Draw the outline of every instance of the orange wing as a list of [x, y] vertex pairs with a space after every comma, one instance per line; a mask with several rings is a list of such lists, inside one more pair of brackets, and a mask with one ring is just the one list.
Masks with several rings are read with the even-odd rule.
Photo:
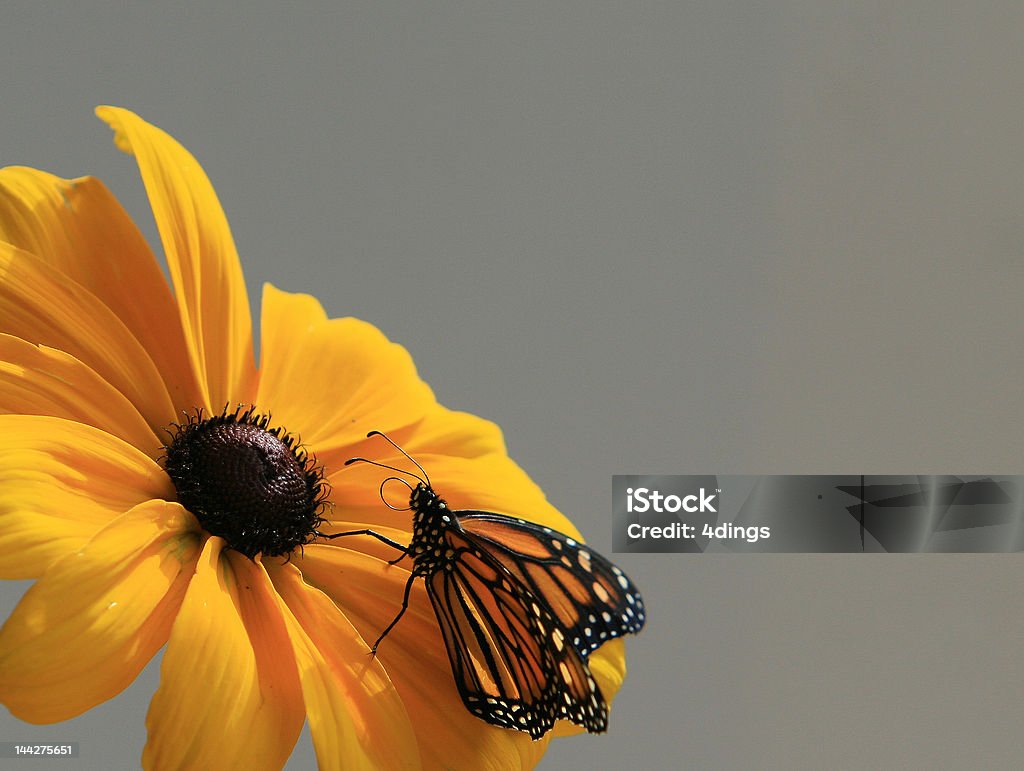
[[528, 732], [536, 739], [544, 735], [558, 719], [567, 719], [593, 732], [606, 731], [608, 714], [606, 704], [583, 656], [571, 645], [559, 623], [543, 602], [538, 602], [519, 578], [454, 527], [444, 535], [454, 554], [450, 569], [443, 569], [426, 576], [426, 587], [442, 632], [458, 691], [468, 710], [492, 724]]
[[492, 556], [510, 573], [519, 579], [530, 592], [543, 599], [554, 614], [574, 646], [583, 656], [587, 656], [609, 639], [640, 631], [645, 621], [644, 603], [638, 589], [621, 570], [603, 556], [563, 534], [536, 524], [494, 513], [474, 511], [456, 511], [459, 523], [477, 546]]

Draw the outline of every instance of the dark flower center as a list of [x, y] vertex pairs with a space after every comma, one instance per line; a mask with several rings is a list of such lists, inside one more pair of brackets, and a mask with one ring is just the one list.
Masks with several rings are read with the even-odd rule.
[[164, 466], [176, 489], [179, 502], [196, 516], [207, 533], [225, 538], [229, 547], [251, 558], [258, 554], [282, 556], [311, 541], [323, 519], [320, 515], [329, 491], [322, 469], [291, 435], [280, 428], [269, 426], [269, 416], [258, 415], [253, 407], [240, 408], [206, 419], [200, 411], [183, 424], [174, 424], [171, 441], [165, 447]]

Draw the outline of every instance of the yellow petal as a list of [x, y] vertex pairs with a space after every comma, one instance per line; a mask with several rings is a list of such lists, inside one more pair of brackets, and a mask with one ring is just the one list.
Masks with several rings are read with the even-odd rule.
[[[401, 447], [421, 465], [438, 493], [455, 509], [487, 510], [519, 517], [555, 528], [573, 537], [579, 536], [573, 525], [547, 502], [543, 493], [517, 465], [507, 457], [501, 431], [494, 423], [466, 413], [452, 411], [436, 404], [431, 406], [424, 417], [416, 423], [388, 433], [388, 437]], [[327, 450], [313, 446], [318, 461], [324, 465], [332, 488], [332, 510], [328, 512], [337, 530], [357, 529], [353, 523], [368, 523], [376, 527], [392, 526], [410, 532], [411, 514], [397, 514], [386, 507], [379, 496], [381, 482], [394, 474], [365, 463], [343, 464], [348, 458], [359, 456], [418, 474], [420, 470], [382, 437], [372, 436], [344, 447]], [[393, 505], [401, 507], [408, 504], [409, 490], [396, 481], [384, 487], [385, 498]], [[322, 530], [332, 531], [330, 524]]]
[[391, 342], [371, 324], [350, 318], [328, 320], [316, 300], [306, 295], [288, 294], [265, 284], [262, 321], [261, 375], [257, 403], [272, 411], [275, 423], [298, 435], [317, 453], [362, 440], [370, 429], [389, 431], [419, 420], [434, 402], [430, 388], [418, 378], [412, 359], [404, 348]]
[[[421, 581], [416, 581], [411, 594], [409, 609], [380, 645], [377, 655], [404, 703], [418, 740], [424, 768], [493, 769], [533, 768], [546, 750], [549, 736], [534, 742], [526, 733], [494, 727], [472, 715], [465, 707], [458, 694], [437, 622]], [[366, 641], [372, 644], [400, 610], [407, 570], [346, 549], [332, 549], [314, 545], [306, 548], [300, 567], [308, 581], [318, 586], [336, 602]]]
[[113, 128], [117, 147], [135, 156], [148, 194], [174, 286], [182, 322], [195, 367], [208, 389], [207, 407], [219, 411], [225, 405], [252, 401], [256, 380], [249, 304], [241, 266], [226, 218], [213, 187], [196, 159], [172, 137], [127, 110], [114, 107], [99, 107], [96, 114]]
[[203, 403], [203, 392], [191, 366], [178, 314], [170, 289], [145, 240], [119, 203], [100, 181], [89, 177], [69, 181], [34, 169], [13, 167], [0, 170], [0, 239], [27, 251], [89, 290], [121, 320], [151, 356], [178, 410], [191, 409]]
[[67, 352], [88, 366], [129, 399], [155, 431], [169, 424], [175, 417], [175, 408], [160, 374], [147, 352], [118, 317], [87, 289], [32, 255], [0, 241], [0, 331], [34, 344], [41, 344]]
[[468, 413], [454, 411], [435, 404], [420, 422], [391, 437], [408, 451], [407, 444], [417, 452], [465, 458], [474, 458], [492, 454], [506, 454], [506, 448], [501, 429], [493, 422]]
[[111, 435], [88, 426], [58, 418], [24, 415], [0, 415], [0, 578], [32, 578], [40, 576], [52, 561], [77, 550], [97, 531], [137, 504], [156, 498], [174, 498], [174, 490], [165, 472], [151, 458]]
[[22, 599], [0, 632], [0, 700], [17, 716], [32, 723], [48, 723], [69, 719], [118, 694], [129, 685], [166, 640], [192, 573], [201, 538], [194, 518], [177, 504], [150, 500], [120, 516], [77, 551], [56, 562]]
[[286, 626], [279, 609], [275, 591], [263, 567], [234, 552], [223, 552], [223, 539], [212, 537], [207, 541], [173, 627], [162, 664], [160, 686], [152, 702], [147, 718], [149, 737], [143, 755], [143, 766], [152, 769], [280, 768], [285, 763], [300, 732], [304, 717], [300, 686]]
[[[467, 413], [455, 412], [434, 403], [419, 422], [388, 433], [388, 437], [419, 461], [433, 482], [435, 466], [443, 466], [451, 460], [464, 466], [464, 459], [481, 459], [487, 465], [477, 468], [475, 478], [484, 480], [477, 488], [492, 484], [497, 492], [508, 490], [508, 484], [526, 483], [529, 502], [519, 509], [533, 510], [545, 505], [539, 489], [504, 456], [504, 442], [500, 429], [493, 423]], [[405, 532], [398, 539], [407, 542], [411, 528], [411, 514], [397, 514], [386, 507], [380, 499], [381, 482], [392, 474], [368, 464], [359, 463], [345, 466], [345, 460], [358, 456], [420, 474], [420, 470], [383, 438], [362, 436], [351, 444], [327, 449], [314, 445], [313, 449], [319, 463], [323, 464], [333, 489], [331, 499], [333, 507], [327, 514], [335, 523], [321, 528], [325, 532], [358, 529], [365, 526], [394, 527]], [[388, 501], [401, 508], [408, 504], [409, 489], [394, 481], [382, 489]], [[488, 482], [494, 463], [500, 466], [499, 477]], [[475, 502], [471, 494], [466, 508], [481, 508], [484, 502]]]
[[419, 752], [410, 721], [400, 698], [379, 661], [368, 656], [366, 644], [334, 603], [320, 591], [307, 585], [293, 564], [268, 569], [281, 598], [297, 661], [308, 718], [320, 769], [351, 769], [416, 768], [420, 766]]
[[[539, 487], [507, 456], [496, 454], [467, 458], [436, 454], [412, 436], [403, 446], [423, 467], [435, 491], [455, 510], [483, 510], [520, 518], [550, 527], [579, 540], [581, 536], [571, 522], [548, 502]], [[366, 463], [354, 463], [330, 475], [332, 509], [327, 512], [332, 522], [320, 529], [324, 532], [355, 529], [350, 523], [357, 522], [386, 525], [408, 531], [411, 527], [411, 513], [391, 511], [379, 498], [380, 483], [394, 474]], [[380, 438], [373, 454], [364, 444], [365, 457], [381, 463], [419, 473], [411, 463]], [[383, 494], [392, 507], [408, 506], [409, 489], [397, 481], [383, 487]]]
[[160, 454], [162, 441], [152, 430], [129, 400], [89, 367], [69, 354], [43, 346], [36, 346], [16, 337], [0, 334], [0, 413], [47, 415], [85, 423], [101, 429], [140, 449], [155, 458]]
[[[472, 458], [496, 454], [506, 455], [504, 439], [500, 428], [492, 422], [468, 413], [454, 411], [435, 403], [429, 405], [423, 417], [415, 423], [396, 429], [383, 429], [389, 438], [419, 460], [419, 454]], [[362, 434], [354, 438], [351, 443], [333, 445], [329, 447], [310, 444], [319, 462], [325, 466], [328, 475], [344, 469], [344, 462], [355, 455], [379, 461], [383, 456], [402, 457], [403, 467], [413, 471], [418, 470], [381, 437]]]
[[[518, 465], [506, 457], [494, 456], [480, 459], [438, 458], [438, 463], [432, 463], [431, 477], [436, 490], [440, 492], [454, 509], [474, 509], [503, 514], [550, 527], [578, 540], [581, 536], [571, 521], [547, 501], [543, 492]], [[428, 463], [432, 459], [427, 455]]]

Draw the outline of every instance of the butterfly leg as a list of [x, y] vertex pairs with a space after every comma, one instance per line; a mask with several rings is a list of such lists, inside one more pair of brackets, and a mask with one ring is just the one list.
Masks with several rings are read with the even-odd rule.
[[406, 584], [401, 609], [398, 614], [382, 633], [372, 647], [370, 652], [371, 656], [375, 656], [379, 645], [387, 635], [396, 625], [408, 608], [411, 590], [413, 583], [417, 577], [415, 573], [410, 575]]
[[392, 564], [407, 556], [407, 547], [370, 529], [359, 530], [332, 534], [329, 535], [317, 532], [316, 535], [326, 539], [333, 539], [344, 536], [365, 535], [371, 536], [388, 545], [403, 552], [402, 556], [393, 562], [388, 562]]

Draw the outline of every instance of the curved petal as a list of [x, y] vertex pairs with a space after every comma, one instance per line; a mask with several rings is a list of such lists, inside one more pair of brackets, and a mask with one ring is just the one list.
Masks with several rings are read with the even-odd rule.
[[223, 539], [211, 536], [206, 543], [170, 635], [161, 670], [161, 684], [152, 701], [147, 717], [148, 739], [143, 755], [144, 768], [278, 768], [284, 765], [300, 733], [304, 715], [298, 676], [286, 626], [272, 585], [262, 565], [233, 552], [225, 552]]
[[174, 499], [174, 489], [165, 472], [151, 458], [107, 433], [79, 423], [52, 417], [24, 415], [0, 415], [0, 578], [32, 578], [40, 576], [51, 562], [77, 550], [103, 526], [138, 504], [154, 498]]
[[297, 661], [308, 718], [320, 770], [343, 769], [416, 768], [420, 766], [419, 752], [410, 721], [400, 698], [379, 661], [369, 657], [366, 645], [352, 625], [331, 600], [318, 590], [306, 585], [294, 564], [268, 568], [283, 603], [282, 611], [289, 629]]
[[[494, 727], [475, 717], [465, 708], [457, 692], [437, 622], [421, 581], [415, 581], [411, 595], [409, 609], [380, 645], [377, 655], [402, 699], [418, 739], [424, 768], [493, 769], [532, 768], [547, 749], [548, 736], [534, 742], [528, 734]], [[399, 611], [408, 571], [348, 549], [330, 549], [314, 545], [306, 548], [301, 568], [308, 580], [319, 587], [341, 607], [365, 641], [374, 641]]]
[[105, 431], [138, 448], [155, 458], [161, 451], [162, 442], [128, 399], [90, 368], [69, 354], [46, 346], [37, 346], [13, 336], [0, 334], [0, 413], [8, 413], [53, 416], [88, 424]]
[[[421, 419], [409, 425], [385, 432], [389, 438], [419, 460], [418, 453], [465, 458], [473, 458], [506, 453], [504, 439], [500, 428], [492, 422], [471, 414], [451, 410], [435, 403], [430, 405]], [[348, 459], [357, 456], [377, 460], [384, 454], [394, 453], [394, 449], [385, 439], [375, 436], [368, 437], [363, 433], [347, 444], [338, 444], [327, 447], [312, 443], [307, 444], [330, 475], [341, 470]], [[416, 468], [403, 457], [404, 467], [415, 472]]]
[[0, 632], [0, 699], [16, 716], [33, 723], [48, 723], [69, 719], [118, 694], [129, 685], [166, 640], [192, 574], [202, 538], [194, 518], [178, 504], [150, 500], [118, 517], [76, 552], [56, 562], [22, 599]]
[[46, 345], [69, 353], [91, 368], [124, 395], [139, 411], [154, 430], [169, 425], [175, 418], [175, 409], [164, 382], [148, 353], [114, 313], [87, 289], [34, 256], [0, 241], [0, 331], [23, 339], [30, 343]]
[[89, 290], [123, 322], [149, 353], [161, 375], [178, 411], [203, 405], [203, 392], [190, 362], [181, 325], [170, 289], [144, 238], [114, 196], [98, 179], [87, 177], [69, 181], [31, 168], [13, 167], [0, 169], [0, 239], [33, 254]]
[[470, 459], [440, 456], [435, 459], [426, 453], [425, 458], [431, 465], [431, 476], [436, 491], [441, 491], [453, 509], [474, 509], [498, 513], [523, 519], [553, 528], [580, 541], [580, 533], [567, 518], [548, 502], [543, 492], [516, 463], [504, 456]]
[[420, 422], [398, 434], [396, 440], [402, 446], [408, 444], [417, 452], [429, 452], [433, 454], [465, 458], [475, 458], [491, 454], [506, 454], [506, 448], [503, 435], [499, 426], [491, 421], [469, 413], [454, 411], [436, 404]]
[[[435, 491], [444, 498], [452, 509], [484, 510], [521, 518], [553, 528], [580, 540], [580, 535], [571, 522], [548, 502], [539, 487], [508, 457], [497, 453], [471, 458], [436, 454], [413, 433], [401, 446], [422, 465]], [[367, 463], [354, 463], [329, 476], [333, 508], [330, 513], [330, 524], [320, 528], [324, 532], [355, 529], [350, 523], [357, 522], [386, 525], [410, 532], [411, 528], [411, 513], [391, 511], [380, 499], [381, 482], [393, 474]], [[378, 438], [376, 453], [364, 455], [375, 461], [401, 469], [418, 470], [394, 448]], [[408, 506], [408, 489], [396, 482], [383, 488], [383, 496], [395, 507]]]
[[[411, 528], [411, 515], [394, 513], [385, 506], [379, 497], [382, 491], [395, 506], [407, 506], [408, 491], [398, 484], [381, 490], [381, 482], [390, 475], [369, 464], [359, 463], [346, 466], [345, 461], [353, 457], [361, 457], [419, 474], [420, 470], [381, 436], [362, 437], [350, 444], [328, 449], [310, 445], [318, 461], [324, 466], [332, 491], [331, 517], [338, 526], [335, 530], [326, 525], [324, 531], [358, 529], [369, 524], [378, 528], [391, 526], [404, 531], [403, 538], [407, 541]], [[505, 470], [516, 469], [506, 456], [501, 430], [494, 423], [467, 413], [455, 412], [434, 403], [422, 419], [413, 424], [388, 433], [390, 439], [405, 450], [424, 467], [425, 472], [433, 479], [433, 468], [439, 461], [442, 465], [452, 459], [481, 459], [488, 463], [496, 463]], [[532, 503], [540, 491], [526, 478]], [[520, 474], [513, 481], [506, 478], [495, 480], [495, 485], [521, 481], [525, 476]], [[487, 474], [486, 469], [477, 468], [478, 476]], [[465, 508], [482, 508], [474, 504]]]
[[430, 389], [419, 377], [407, 350], [389, 340], [372, 325], [353, 318], [328, 320], [317, 302], [307, 295], [284, 293], [267, 284], [264, 288], [262, 323], [261, 374], [257, 403], [273, 411], [275, 422], [294, 434], [300, 434], [303, 442], [318, 452], [360, 441], [372, 429], [390, 431], [419, 420], [434, 402]]
[[224, 405], [251, 402], [255, 391], [256, 372], [253, 352], [250, 309], [240, 262], [223, 209], [209, 180], [195, 158], [169, 135], [127, 110], [107, 106], [97, 108], [97, 115], [115, 131], [115, 144], [135, 156], [148, 194], [165, 253], [193, 363], [208, 391], [207, 406], [219, 411]]

